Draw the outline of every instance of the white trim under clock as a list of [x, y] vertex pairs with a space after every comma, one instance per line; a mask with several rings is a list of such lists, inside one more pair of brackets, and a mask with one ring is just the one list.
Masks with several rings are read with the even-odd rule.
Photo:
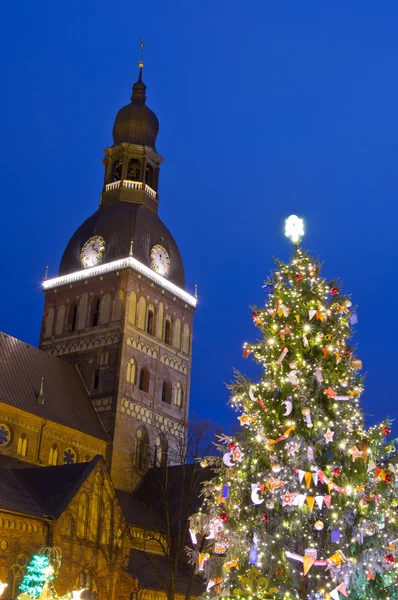
[[44, 290], [48, 290], [75, 282], [81, 281], [86, 279], [126, 268], [131, 268], [155, 283], [165, 290], [169, 292], [185, 302], [192, 307], [196, 308], [197, 302], [196, 298], [154, 271], [131, 256], [125, 258], [98, 266], [88, 268], [66, 275], [50, 279], [44, 280], [42, 284]]

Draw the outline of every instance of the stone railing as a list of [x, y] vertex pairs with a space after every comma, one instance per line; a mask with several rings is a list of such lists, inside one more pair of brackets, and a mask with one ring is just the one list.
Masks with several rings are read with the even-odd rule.
[[141, 190], [144, 189], [144, 191], [154, 198], [156, 198], [157, 194], [156, 191], [146, 184], [143, 184], [142, 182], [126, 180], [120, 180], [105, 185], [105, 191], [111, 191], [123, 187], [129, 189]]

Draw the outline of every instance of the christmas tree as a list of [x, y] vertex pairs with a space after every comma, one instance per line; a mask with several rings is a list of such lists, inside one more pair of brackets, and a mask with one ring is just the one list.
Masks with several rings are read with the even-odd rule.
[[47, 556], [38, 554], [35, 554], [26, 569], [27, 571], [19, 588], [19, 592], [24, 592], [24, 597], [28, 596], [33, 599], [39, 598], [42, 593], [46, 583], [54, 579], [54, 570]]
[[389, 420], [370, 428], [366, 427], [359, 403], [363, 388], [362, 365], [351, 342], [357, 315], [349, 297], [344, 295], [337, 281], [328, 282], [320, 276], [320, 264], [301, 248], [302, 221], [296, 217], [289, 217], [286, 234], [295, 242], [295, 250], [288, 265], [276, 260], [277, 267], [265, 284], [265, 307], [253, 309], [252, 317], [261, 334], [257, 343], [244, 344], [244, 357], [252, 355], [264, 370], [259, 383], [254, 384], [239, 373], [231, 387], [231, 405], [238, 411], [241, 430], [235, 437], [221, 436], [218, 445], [224, 456], [214, 462], [214, 478], [206, 484], [203, 511], [191, 517], [190, 525], [193, 547], [191, 558], [207, 581], [207, 597], [218, 595], [224, 598], [295, 598], [317, 600], [337, 600], [345, 596], [355, 599], [398, 598], [395, 556], [397, 546], [395, 468], [389, 459], [395, 452], [394, 441], [387, 443], [386, 438], [391, 432]]

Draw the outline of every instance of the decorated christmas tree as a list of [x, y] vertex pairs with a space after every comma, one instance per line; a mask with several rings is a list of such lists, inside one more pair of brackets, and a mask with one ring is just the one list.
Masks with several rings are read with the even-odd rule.
[[254, 384], [239, 373], [231, 387], [231, 403], [237, 412], [241, 428], [237, 435], [218, 438], [222, 459], [209, 460], [214, 466], [214, 478], [205, 485], [205, 501], [201, 513], [191, 516], [190, 525], [193, 547], [191, 558], [208, 582], [206, 596], [229, 598], [295, 598], [317, 600], [338, 600], [346, 595], [353, 599], [398, 599], [397, 572], [395, 562], [398, 539], [395, 481], [395, 468], [390, 459], [395, 452], [394, 440], [387, 443], [386, 437], [391, 433], [389, 421], [367, 428], [359, 405], [363, 387], [362, 366], [351, 340], [358, 318], [350, 298], [344, 294], [338, 281], [326, 281], [320, 274], [320, 264], [299, 246], [304, 227], [298, 217], [290, 217], [286, 224], [286, 233], [296, 246], [288, 265], [276, 260], [277, 267], [265, 284], [265, 306], [253, 309], [252, 318], [260, 334], [257, 342], [244, 345], [244, 357], [253, 356], [263, 369], [260, 381]]
[[43, 592], [48, 586], [49, 582], [53, 580], [54, 576], [54, 569], [50, 563], [49, 559], [46, 555], [35, 554], [26, 569], [26, 573], [21, 584], [20, 583], [19, 591], [25, 593], [22, 595], [33, 599], [40, 598]]

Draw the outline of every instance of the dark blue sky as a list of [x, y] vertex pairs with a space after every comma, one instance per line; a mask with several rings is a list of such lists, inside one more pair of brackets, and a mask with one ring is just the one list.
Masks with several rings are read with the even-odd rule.
[[157, 148], [165, 158], [160, 181], [160, 215], [175, 236], [184, 258], [188, 290], [199, 284], [199, 305], [195, 321], [191, 411], [235, 425], [235, 415], [225, 406], [229, 395], [223, 384], [231, 379], [233, 366], [253, 374], [253, 365], [241, 358], [242, 343], [256, 337], [248, 306], [263, 302], [262, 283], [272, 266], [272, 255], [287, 259], [290, 248], [283, 234], [283, 218], [294, 212], [306, 218], [305, 246], [322, 258], [326, 277], [340, 277], [360, 310], [356, 339], [368, 377], [363, 403], [365, 412], [381, 420], [385, 413], [397, 416], [397, 318], [398, 76], [397, 1], [336, 0], [332, 2], [191, 0], [138, 2], [21, 0], [3, 5], [0, 44], [3, 65], [0, 104], [2, 119], [1, 191], [2, 195], [0, 329], [36, 345], [38, 339], [43, 299], [39, 286], [47, 263], [54, 276], [66, 243], [79, 224], [97, 209], [103, 178], [102, 151], [109, 144], [116, 111], [129, 101], [131, 86], [136, 78], [140, 34], [147, 44], [144, 77], [149, 105], [161, 120]]

